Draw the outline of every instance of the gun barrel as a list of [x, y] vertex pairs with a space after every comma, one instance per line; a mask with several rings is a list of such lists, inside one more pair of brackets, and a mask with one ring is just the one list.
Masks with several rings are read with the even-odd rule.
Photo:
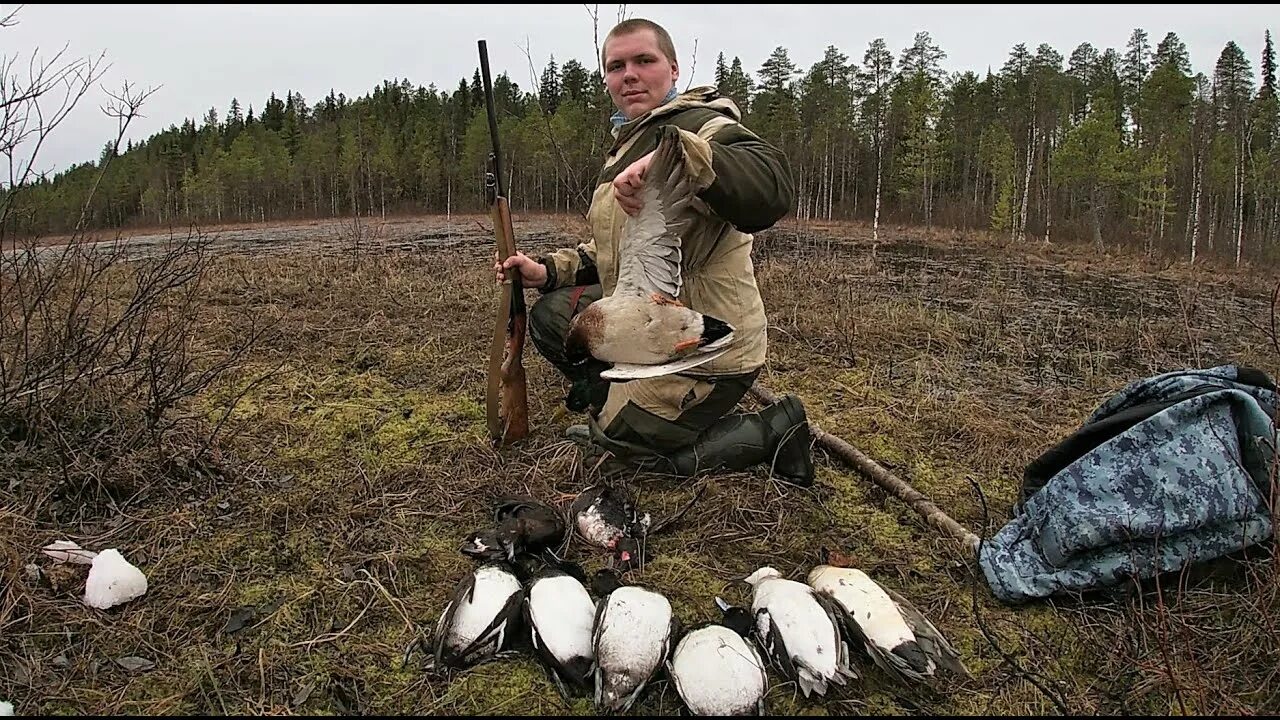
[[488, 121], [493, 147], [493, 160], [497, 194], [505, 198], [506, 192], [503, 183], [502, 155], [499, 140], [497, 116], [492, 86], [486, 40], [480, 39], [478, 43], [481, 64], [482, 78], [485, 95]]

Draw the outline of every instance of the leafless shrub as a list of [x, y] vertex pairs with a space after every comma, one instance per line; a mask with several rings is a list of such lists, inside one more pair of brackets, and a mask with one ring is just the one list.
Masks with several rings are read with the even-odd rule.
[[[9, 161], [9, 184], [0, 202], [0, 459], [0, 501], [31, 519], [55, 516], [61, 508], [73, 508], [72, 518], [92, 509], [95, 499], [114, 503], [143, 491], [163, 469], [201, 463], [217, 429], [201, 431], [189, 423], [200, 414], [180, 414], [181, 406], [238, 361], [259, 333], [251, 327], [245, 344], [232, 348], [202, 347], [197, 340], [202, 286], [208, 266], [208, 242], [195, 231], [137, 257], [123, 239], [97, 241], [82, 230], [97, 188], [95, 181], [71, 238], [57, 244], [16, 232], [18, 199], [33, 179], [42, 144], [102, 76], [101, 60], [67, 60], [61, 51], [51, 61], [31, 63], [25, 82], [13, 73], [17, 58], [0, 60], [0, 151]], [[103, 111], [118, 122], [118, 131], [98, 172], [99, 181], [115, 156], [129, 126], [154, 90], [140, 91], [125, 83], [121, 92], [111, 92]], [[22, 212], [40, 212], [40, 208], [27, 206]], [[1, 25], [13, 25], [12, 14]], [[189, 456], [177, 462], [179, 451]]]

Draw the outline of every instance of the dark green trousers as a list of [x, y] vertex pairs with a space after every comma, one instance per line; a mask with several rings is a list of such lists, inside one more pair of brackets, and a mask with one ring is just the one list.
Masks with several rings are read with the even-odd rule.
[[567, 362], [564, 345], [570, 322], [575, 315], [603, 295], [601, 285], [564, 287], [541, 296], [530, 308], [530, 336], [539, 352], [574, 384], [566, 403], [572, 410], [588, 410], [588, 424], [597, 443], [619, 456], [665, 454], [694, 442], [706, 429], [735, 408], [755, 380], [758, 370], [744, 375], [710, 377], [675, 375], [617, 383], [603, 381], [598, 374], [609, 366], [593, 360], [577, 368]]

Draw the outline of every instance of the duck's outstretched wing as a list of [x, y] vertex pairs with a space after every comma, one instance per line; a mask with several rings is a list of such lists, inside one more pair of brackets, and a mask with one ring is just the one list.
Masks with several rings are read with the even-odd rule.
[[600, 373], [600, 378], [611, 381], [619, 382], [663, 376], [686, 370], [701, 365], [718, 358], [728, 352], [729, 348], [721, 347], [708, 352], [696, 353], [686, 357], [666, 363], [655, 365], [643, 365], [616, 363]]
[[897, 606], [915, 635], [920, 648], [940, 666], [961, 677], [972, 679], [973, 675], [964, 664], [958, 651], [934, 625], [902, 595], [888, 588], [883, 588]]
[[615, 293], [646, 295], [660, 293], [671, 299], [678, 299], [681, 289], [682, 236], [693, 221], [687, 210], [694, 193], [692, 180], [686, 171], [685, 160], [678, 129], [672, 126], [663, 126], [658, 129], [659, 139], [640, 193], [644, 203], [639, 213], [626, 219], [619, 247], [619, 271]]

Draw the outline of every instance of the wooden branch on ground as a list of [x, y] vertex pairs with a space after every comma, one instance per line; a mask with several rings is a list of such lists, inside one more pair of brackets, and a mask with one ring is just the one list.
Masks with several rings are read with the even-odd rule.
[[[809, 428], [817, 443], [852, 466], [856, 470], [905, 503], [922, 516], [927, 523], [943, 533], [960, 541], [970, 559], [976, 559], [980, 540], [978, 536], [955, 521], [921, 493], [842, 439], [824, 431], [810, 421]], [[770, 404], [777, 403], [780, 399], [757, 382], [751, 387], [751, 394], [763, 403]]]

